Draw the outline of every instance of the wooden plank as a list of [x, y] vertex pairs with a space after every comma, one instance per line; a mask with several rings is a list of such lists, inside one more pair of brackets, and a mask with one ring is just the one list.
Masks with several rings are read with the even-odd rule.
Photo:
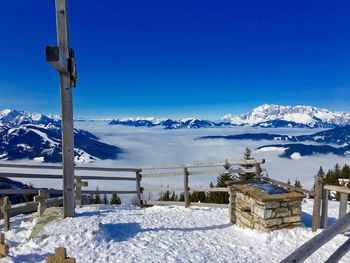
[[148, 170], [167, 169], [194, 168], [203, 167], [207, 167], [222, 166], [227, 165], [227, 163], [231, 165], [250, 165], [261, 164], [265, 163], [265, 159], [254, 159], [250, 160], [236, 160], [221, 162], [209, 162], [193, 164], [172, 165], [158, 166], [150, 166], [138, 167], [138, 169], [143, 170]]
[[[50, 179], [62, 179], [63, 177], [62, 175], [52, 174], [40, 174], [20, 173], [11, 173], [5, 172], [1, 173], [0, 171], [0, 177], [13, 178], [23, 178]], [[84, 180], [106, 180], [125, 181], [136, 181], [136, 177], [125, 177], [105, 176], [79, 176]]]
[[325, 188], [322, 192], [322, 199], [321, 216], [321, 220], [320, 227], [324, 229], [326, 229], [328, 226], [328, 208], [329, 190], [325, 190]]
[[350, 212], [346, 214], [340, 219], [329, 227], [305, 243], [296, 250], [286, 258], [280, 262], [282, 263], [299, 262], [304, 261], [317, 250], [337, 235], [345, 231], [349, 227], [350, 221]]
[[346, 213], [347, 212], [347, 208], [348, 204], [347, 205], [348, 199], [348, 194], [346, 193], [340, 193], [340, 197], [339, 214], [339, 219], [343, 217]]
[[[63, 166], [59, 165], [46, 165], [44, 164], [40, 165], [22, 164], [12, 163], [0, 162], [0, 167], [7, 168], [15, 168], [34, 169], [38, 169], [61, 170]], [[75, 170], [91, 171], [95, 171], [116, 172], [134, 172], [141, 171], [140, 169], [134, 168], [114, 168], [87, 166], [77, 166], [76, 165]]]
[[339, 262], [350, 250], [350, 239], [349, 239], [346, 241], [324, 262], [326, 263], [330, 263]]
[[137, 195], [138, 207], [142, 207], [142, 198], [141, 193], [142, 195], [141, 182], [141, 176], [140, 172], [136, 172], [136, 189]]
[[153, 192], [151, 191], [159, 192], [163, 192], [167, 191], [174, 192], [182, 192], [184, 189], [180, 187], [143, 187], [144, 192], [145, 191], [148, 191]]
[[165, 201], [149, 200], [143, 200], [144, 204], [147, 205], [177, 205], [184, 206], [185, 204], [185, 202], [169, 201]]
[[190, 188], [189, 191], [192, 192], [229, 192], [229, 191], [228, 187], [214, 187], [212, 188]]
[[329, 185], [324, 185], [324, 189], [332, 191], [336, 191], [337, 192], [350, 194], [350, 189], [346, 187], [341, 186]]
[[3, 221], [3, 227], [5, 232], [9, 231], [10, 229], [10, 216], [9, 211], [11, 207], [11, 204], [9, 200], [8, 196], [6, 196], [1, 199], [1, 212], [3, 215], [4, 220]]
[[195, 206], [200, 207], [206, 207], [221, 208], [228, 208], [229, 205], [228, 204], [224, 204], [208, 203], [203, 203], [191, 202], [191, 207]]
[[142, 174], [142, 177], [145, 178], [163, 177], [174, 176], [183, 176], [183, 172], [171, 172], [167, 173], [160, 173], [146, 174]]
[[85, 194], [94, 194], [98, 193], [103, 194], [115, 194], [113, 193], [118, 194], [137, 194], [137, 192], [135, 191], [130, 191], [114, 190], [98, 190], [100, 191], [92, 190], [83, 190], [82, 193]]
[[190, 203], [189, 192], [189, 185], [188, 172], [187, 168], [185, 168], [183, 169], [184, 181], [184, 194], [185, 206], [186, 208], [189, 207]]
[[[12, 217], [16, 215], [30, 213], [37, 211], [38, 203], [32, 202], [25, 202], [27, 203], [23, 203], [12, 206], [10, 210], [10, 216]], [[49, 207], [62, 206], [63, 204], [63, 199], [61, 198], [52, 198], [47, 200], [46, 204], [48, 208]]]
[[322, 188], [321, 177], [317, 176], [315, 178], [315, 194], [313, 207], [312, 224], [312, 231], [315, 232], [320, 226], [320, 216], [321, 200]]
[[[171, 201], [165, 201], [149, 200], [145, 200], [143, 201], [145, 205], [174, 205], [185, 206], [185, 202]], [[191, 206], [204, 207], [223, 208], [227, 208], [228, 206], [228, 204], [224, 204], [206, 203], [191, 203]]]

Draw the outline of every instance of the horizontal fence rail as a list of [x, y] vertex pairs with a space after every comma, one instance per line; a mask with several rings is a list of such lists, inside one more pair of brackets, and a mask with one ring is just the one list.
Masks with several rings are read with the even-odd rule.
[[[143, 191], [151, 191], [164, 192], [164, 191], [179, 192], [184, 191], [184, 188], [182, 187], [143, 187]], [[205, 188], [194, 188], [190, 187], [188, 191], [191, 192], [229, 192], [229, 190], [227, 187], [223, 187]]]
[[[174, 205], [185, 206], [185, 202], [175, 201], [167, 201], [149, 200], [144, 200], [144, 204], [147, 205]], [[191, 202], [191, 206], [205, 207], [222, 208], [228, 208], [228, 204], [221, 204], [211, 203], [207, 203]]]
[[251, 160], [245, 160], [218, 162], [211, 162], [192, 164], [174, 165], [156, 166], [152, 166], [138, 167], [138, 169], [143, 171], [146, 170], [171, 169], [190, 168], [210, 167], [219, 166], [224, 166], [228, 164], [231, 165], [250, 165], [261, 164], [265, 163], [265, 159], [255, 160], [257, 159], [253, 159]]
[[[329, 228], [324, 230], [320, 233], [308, 241], [296, 250], [290, 255], [288, 257], [281, 261], [281, 263], [300, 262], [304, 261], [316, 251], [333, 238], [337, 235], [342, 233], [349, 227], [350, 223], [350, 211], [343, 218], [339, 219], [336, 223], [332, 224]], [[345, 252], [348, 252], [350, 248], [349, 244], [343, 246], [348, 250]], [[335, 253], [344, 254], [338, 251]], [[337, 262], [336, 260], [331, 262]]]
[[[45, 179], [63, 179], [63, 175], [51, 174], [37, 174], [23, 173], [1, 172], [0, 177], [13, 178], [26, 178]], [[128, 181], [136, 181], [136, 177], [124, 177], [104, 176], [82, 176], [78, 176], [82, 178], [80, 179], [89, 180], [109, 180]]]
[[[0, 195], [4, 195], [23, 194], [37, 194], [40, 189], [44, 189], [45, 188], [41, 188], [39, 189], [0, 189]], [[134, 191], [114, 190], [82, 190], [81, 193], [84, 194], [136, 194], [137, 192], [138, 191]], [[63, 194], [63, 190], [49, 189], [47, 189], [47, 193], [52, 194]]]
[[[0, 168], [14, 168], [35, 169], [51, 169], [62, 170], [62, 166], [60, 165], [38, 165], [24, 164], [20, 164], [4, 163], [0, 162]], [[103, 167], [83, 166], [75, 166], [74, 169], [77, 170], [87, 171], [91, 171], [120, 172], [137, 172], [142, 170], [138, 168], [111, 168]]]

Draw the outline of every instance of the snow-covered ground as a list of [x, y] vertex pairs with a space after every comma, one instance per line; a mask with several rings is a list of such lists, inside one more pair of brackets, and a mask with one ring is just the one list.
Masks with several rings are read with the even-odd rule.
[[[311, 222], [312, 200], [306, 200], [303, 205], [303, 219], [304, 227], [288, 230], [281, 230], [270, 233], [263, 233], [229, 224], [227, 209], [211, 208], [199, 208], [193, 207], [189, 209], [175, 206], [140, 208], [125, 205], [119, 206], [85, 207], [77, 209], [77, 217], [55, 221], [47, 224], [38, 238], [29, 239], [29, 236], [37, 221], [30, 222], [30, 218], [35, 215], [22, 215], [11, 219], [12, 230], [6, 233], [6, 239], [10, 247], [10, 255], [0, 262], [45, 262], [45, 258], [53, 252], [55, 247], [60, 246], [66, 247], [69, 256], [77, 258], [77, 262], [219, 262], [278, 262], [316, 234], [310, 231]], [[309, 258], [307, 262], [324, 262], [348, 237], [344, 235], [339, 235]], [[329, 220], [333, 223], [337, 215], [339, 202], [331, 201], [329, 205]], [[345, 256], [342, 262], [350, 262], [350, 258]]]

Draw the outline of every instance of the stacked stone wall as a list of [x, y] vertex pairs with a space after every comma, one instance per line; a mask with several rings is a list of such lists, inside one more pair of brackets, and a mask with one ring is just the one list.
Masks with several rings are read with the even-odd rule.
[[232, 212], [231, 213], [231, 221], [242, 227], [250, 228], [268, 232], [274, 230], [285, 228], [293, 228], [301, 225], [301, 200], [285, 201], [284, 199], [264, 202], [255, 199], [245, 193], [236, 191], [234, 194], [233, 202], [231, 205]]

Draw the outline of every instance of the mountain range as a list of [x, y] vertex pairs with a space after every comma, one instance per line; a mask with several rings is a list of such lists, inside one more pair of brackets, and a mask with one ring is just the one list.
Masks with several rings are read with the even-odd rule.
[[292, 136], [280, 134], [258, 133], [248, 133], [223, 136], [219, 135], [209, 136], [204, 136], [197, 139], [216, 139], [239, 140], [248, 140], [261, 141], [265, 140], [277, 142], [278, 141], [285, 142], [280, 144], [269, 144], [258, 147], [259, 150], [268, 151], [270, 150], [281, 151], [280, 157], [292, 158], [296, 153], [301, 156], [307, 156], [317, 154], [325, 154], [332, 153], [338, 155], [346, 155], [350, 154], [350, 125], [347, 126], [335, 128], [319, 132], [309, 135]]
[[[56, 117], [13, 110], [4, 110], [0, 112], [0, 160], [8, 160], [31, 159], [37, 160], [43, 162], [49, 162], [54, 163], [61, 162], [62, 158], [61, 127], [60, 119]], [[75, 146], [74, 153], [76, 163], [87, 163], [97, 159], [116, 159], [123, 150], [118, 147], [100, 142], [98, 137], [87, 131], [79, 129], [74, 129], [74, 142]]]
[[326, 109], [309, 106], [283, 106], [271, 104], [265, 104], [255, 108], [248, 113], [239, 115], [227, 114], [217, 121], [213, 121], [193, 118], [188, 118], [177, 120], [166, 118], [143, 117], [115, 119], [110, 122], [111, 125], [120, 125], [138, 127], [154, 127], [159, 126], [165, 129], [196, 128], [226, 127], [243, 126], [247, 126], [267, 128], [279, 128], [283, 127], [294, 128], [332, 128], [344, 126], [350, 124], [350, 112], [343, 112], [331, 111]]

